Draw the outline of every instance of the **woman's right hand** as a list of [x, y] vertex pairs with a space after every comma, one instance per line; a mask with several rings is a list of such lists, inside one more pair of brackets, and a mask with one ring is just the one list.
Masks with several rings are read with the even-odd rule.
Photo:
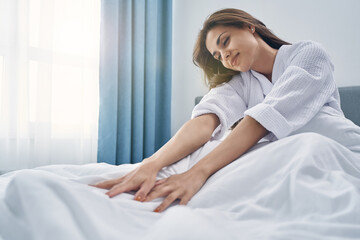
[[119, 178], [114, 179], [101, 182], [97, 184], [91, 185], [92, 186], [105, 189], [109, 189], [110, 190], [106, 193], [109, 197], [113, 197], [121, 193], [126, 192], [133, 191], [137, 191], [134, 197], [135, 200], [140, 201], [145, 201], [146, 198], [151, 189], [155, 186], [156, 177], [159, 170], [160, 169], [149, 161], [144, 160], [138, 167], [125, 175]]

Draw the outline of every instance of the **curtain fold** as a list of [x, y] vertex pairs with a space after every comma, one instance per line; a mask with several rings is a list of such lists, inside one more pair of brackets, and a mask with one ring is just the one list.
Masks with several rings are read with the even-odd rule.
[[169, 140], [170, 136], [171, 75], [172, 0], [167, 0], [103, 0], [101, 11], [100, 78], [100, 102], [99, 125], [98, 162], [106, 162], [111, 164], [134, 163], [139, 162], [153, 153]]

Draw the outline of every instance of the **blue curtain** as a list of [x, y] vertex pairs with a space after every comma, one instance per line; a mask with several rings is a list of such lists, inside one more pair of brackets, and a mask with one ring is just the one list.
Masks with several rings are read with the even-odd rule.
[[170, 139], [171, 76], [172, 0], [102, 0], [101, 9], [101, 36], [100, 59], [100, 106], [99, 119], [98, 162], [104, 162], [112, 164], [135, 163], [141, 161], [152, 154]]

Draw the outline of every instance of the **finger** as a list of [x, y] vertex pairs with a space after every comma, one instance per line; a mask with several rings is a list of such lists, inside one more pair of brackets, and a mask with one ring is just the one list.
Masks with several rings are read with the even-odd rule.
[[158, 186], [153, 188], [146, 198], [145, 202], [146, 201], [152, 201], [154, 199], [168, 195], [171, 191], [169, 187], [167, 186]]
[[145, 201], [148, 194], [150, 192], [154, 185], [153, 181], [145, 181], [137, 192], [134, 197], [135, 200], [140, 201]]
[[112, 187], [106, 194], [110, 197], [110, 198], [115, 196], [119, 194], [124, 192], [128, 192], [137, 188], [138, 186], [132, 184], [128, 182], [124, 182], [126, 183], [121, 183]]
[[188, 195], [184, 195], [181, 199], [179, 205], [187, 205], [187, 204], [191, 198], [192, 197]]
[[122, 182], [123, 181], [123, 177], [119, 178], [108, 180], [95, 184], [90, 184], [88, 185], [92, 186], [105, 189], [109, 189], [113, 187], [113, 186]]
[[166, 182], [167, 178], [162, 179], [158, 180], [155, 182], [155, 186], [162, 184], [162, 183]]
[[178, 198], [179, 194], [178, 192], [174, 192], [170, 194], [165, 198], [165, 200], [153, 211], [156, 212], [162, 212], [164, 210], [172, 203]]

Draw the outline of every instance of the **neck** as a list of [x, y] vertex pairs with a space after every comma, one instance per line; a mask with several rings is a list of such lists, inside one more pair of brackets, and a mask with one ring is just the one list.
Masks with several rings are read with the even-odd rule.
[[257, 38], [259, 45], [258, 53], [254, 63], [252, 69], [262, 74], [267, 77], [271, 82], [272, 80], [272, 73], [276, 55], [278, 51], [278, 49], [271, 48], [267, 43], [266, 43], [258, 36]]

